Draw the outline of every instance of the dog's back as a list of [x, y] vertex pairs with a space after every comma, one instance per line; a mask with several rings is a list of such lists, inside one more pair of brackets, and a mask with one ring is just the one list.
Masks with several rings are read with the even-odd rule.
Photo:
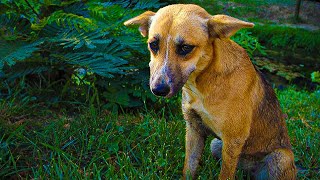
[[280, 105], [277, 98], [275, 93], [271, 86], [266, 80], [263, 75], [259, 70], [256, 70], [259, 78], [259, 85], [262, 90], [263, 95], [261, 100], [254, 110], [252, 123], [250, 129], [250, 135], [247, 140], [243, 148], [243, 153], [248, 154], [264, 153], [267, 154], [271, 152], [275, 149], [282, 148], [291, 148], [286, 126], [284, 116], [281, 110]]

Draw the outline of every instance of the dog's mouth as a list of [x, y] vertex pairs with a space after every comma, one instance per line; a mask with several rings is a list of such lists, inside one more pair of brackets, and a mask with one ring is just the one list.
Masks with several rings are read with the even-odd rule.
[[170, 98], [176, 95], [177, 93], [178, 95], [178, 93], [182, 88], [185, 83], [186, 82], [182, 82], [180, 83], [179, 83], [174, 86], [171, 87], [173, 88], [171, 88], [169, 93], [164, 97], [169, 98]]

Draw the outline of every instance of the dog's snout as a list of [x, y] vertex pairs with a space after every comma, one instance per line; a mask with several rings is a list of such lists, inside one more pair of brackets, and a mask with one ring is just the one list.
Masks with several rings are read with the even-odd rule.
[[163, 83], [157, 85], [153, 88], [152, 89], [153, 94], [157, 95], [158, 96], [164, 96], [168, 95], [169, 91], [170, 93], [170, 88], [167, 84]]

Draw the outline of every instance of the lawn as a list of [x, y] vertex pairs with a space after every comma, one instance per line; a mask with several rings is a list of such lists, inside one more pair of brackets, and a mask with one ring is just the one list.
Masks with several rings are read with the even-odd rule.
[[[92, 107], [81, 110], [79, 114], [71, 115], [67, 113], [25, 105], [2, 100], [0, 109], [6, 110], [7, 116], [1, 116], [0, 137], [0, 177], [4, 178], [71, 179], [179, 179], [182, 174], [184, 155], [184, 122], [181, 113], [171, 113], [170, 106], [163, 107], [162, 111], [154, 112], [151, 106], [134, 113], [125, 113], [117, 114], [106, 111], [101, 112]], [[320, 142], [320, 90], [310, 92], [290, 87], [283, 90], [277, 90], [277, 94], [284, 112], [288, 115], [287, 123], [295, 157], [296, 164], [300, 170], [298, 175], [300, 179], [318, 179], [320, 175], [319, 170], [320, 156], [319, 152]], [[220, 163], [213, 160], [209, 151], [210, 137], [206, 144], [205, 151], [199, 171], [200, 179], [215, 179], [220, 171]], [[15, 115], [16, 108], [34, 111], [25, 117]], [[236, 176], [240, 179], [248, 178], [244, 172], [238, 171]]]

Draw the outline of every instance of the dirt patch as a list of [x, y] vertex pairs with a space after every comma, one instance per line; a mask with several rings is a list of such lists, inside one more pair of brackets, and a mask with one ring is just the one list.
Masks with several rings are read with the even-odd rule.
[[[314, 30], [319, 29], [320, 25], [320, 4], [319, 2], [311, 1], [302, 1], [301, 7], [300, 8], [300, 12], [299, 16], [301, 20], [300, 22], [295, 23], [294, 22], [295, 26], [300, 26], [307, 29]], [[260, 11], [259, 18], [267, 19], [276, 23], [280, 23], [293, 24], [294, 20], [295, 8], [295, 6], [276, 5], [273, 5], [269, 6], [263, 6], [261, 7], [262, 11]]]
[[[261, 5], [245, 4], [238, 3], [232, 2], [226, 2], [220, 1], [218, 4], [223, 6], [223, 12], [231, 14], [235, 11], [233, 10], [239, 8], [246, 8], [248, 9], [246, 13], [240, 13], [240, 18], [258, 18], [268, 22], [279, 24], [283, 24], [287, 26], [291, 26], [305, 29], [314, 31], [320, 29], [320, 1], [302, 1], [300, 9], [300, 16], [299, 14], [300, 20], [296, 23], [294, 19], [295, 9], [295, 3], [285, 4], [274, 4], [276, 3], [271, 4], [265, 3]], [[253, 8], [257, 10], [254, 12], [247, 8]]]

